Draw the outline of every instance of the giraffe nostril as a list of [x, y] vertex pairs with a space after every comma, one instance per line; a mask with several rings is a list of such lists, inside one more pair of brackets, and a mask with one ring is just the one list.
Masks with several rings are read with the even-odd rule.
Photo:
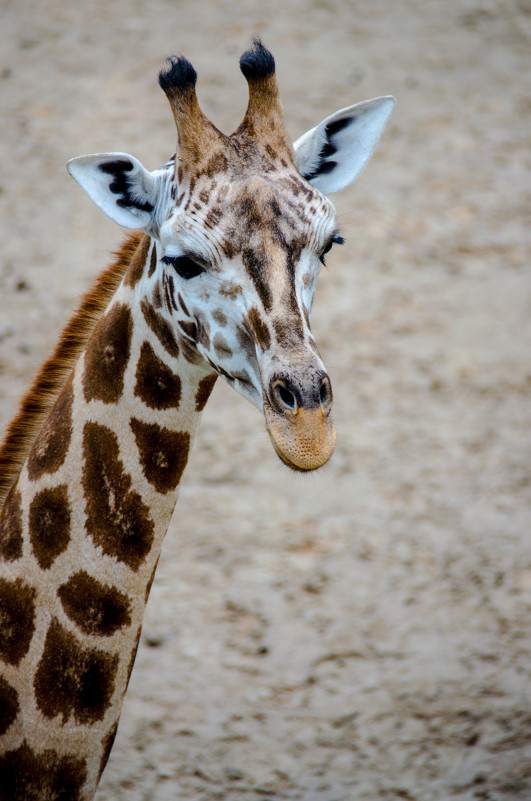
[[298, 405], [296, 395], [288, 388], [284, 382], [277, 380], [272, 384], [272, 393], [274, 401], [281, 411], [296, 412]]
[[332, 391], [330, 382], [329, 378], [326, 376], [322, 378], [319, 394], [321, 406], [326, 409], [330, 407], [332, 403]]

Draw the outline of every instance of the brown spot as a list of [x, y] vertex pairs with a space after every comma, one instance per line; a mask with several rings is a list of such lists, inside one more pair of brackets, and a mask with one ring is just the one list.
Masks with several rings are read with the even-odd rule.
[[295, 196], [299, 196], [301, 188], [299, 184], [296, 179], [292, 176], [290, 174], [289, 179], [291, 186], [290, 185], [291, 190]]
[[196, 412], [201, 412], [204, 408], [212, 391], [217, 379], [217, 374], [215, 373], [202, 378], [199, 383], [195, 399], [195, 408]]
[[219, 151], [212, 156], [207, 163], [205, 168], [205, 172], [208, 177], [211, 178], [217, 173], [225, 171], [227, 169], [228, 163], [226, 156], [223, 152]]
[[133, 325], [130, 311], [128, 307], [117, 302], [102, 319], [96, 328], [85, 353], [85, 368], [83, 378], [83, 386], [85, 398], [87, 402], [94, 399], [101, 400], [105, 403], [116, 403], [121, 397], [123, 390], [125, 372], [129, 358]]
[[282, 211], [277, 200], [274, 198], [269, 201], [269, 207], [272, 214], [274, 218], [278, 218], [282, 216]]
[[214, 208], [207, 213], [205, 217], [205, 224], [209, 227], [213, 228], [217, 226], [222, 218], [223, 214], [222, 210], [218, 208]]
[[157, 559], [153, 569], [145, 591], [145, 603], [147, 603], [153, 582], [154, 581], [157, 568], [160, 556]]
[[210, 328], [208, 323], [205, 319], [201, 318], [197, 320], [197, 325], [198, 329], [197, 334], [197, 340], [207, 351], [210, 347]]
[[195, 346], [186, 339], [182, 337], [181, 342], [181, 346], [182, 354], [186, 360], [190, 363], [195, 365], [199, 364], [203, 361], [202, 357], [197, 350]]
[[14, 581], [0, 579], [0, 658], [6, 663], [17, 666], [29, 649], [35, 628], [34, 622], [35, 614], [35, 590], [19, 578]]
[[265, 275], [266, 269], [266, 257], [264, 253], [259, 250], [250, 248], [242, 251], [242, 260], [254, 284], [258, 295], [266, 312], [271, 310], [272, 304], [272, 296], [271, 289]]
[[60, 756], [55, 750], [49, 749], [34, 753], [25, 740], [18, 749], [8, 751], [0, 757], [0, 801], [77, 801], [81, 801], [83, 785], [87, 779], [86, 761], [75, 756]]
[[237, 327], [237, 334], [239, 345], [245, 352], [250, 363], [256, 363], [256, 346], [254, 341], [248, 331], [242, 327]]
[[215, 309], [212, 313], [213, 319], [222, 327], [226, 326], [227, 322], [227, 318], [224, 312], [220, 309]]
[[225, 296], [233, 300], [236, 299], [239, 294], [243, 291], [241, 286], [231, 281], [224, 281], [221, 286], [219, 291], [221, 295]]
[[180, 328], [184, 335], [195, 342], [198, 340], [198, 329], [196, 323], [192, 321], [180, 321], [178, 324]]
[[217, 355], [222, 358], [225, 357], [230, 357], [234, 354], [232, 350], [225, 339], [222, 334], [218, 332], [215, 335], [213, 341], [213, 345]]
[[175, 311], [179, 311], [175, 299], [175, 288], [174, 279], [172, 275], [166, 276], [165, 273], [165, 278], [167, 282], [166, 287], [167, 285], [167, 290], [165, 290], [169, 293], [171, 306]]
[[180, 480], [187, 463], [190, 445], [190, 434], [186, 432], [175, 432], [155, 424], [148, 424], [133, 418], [130, 423], [140, 455], [140, 460], [145, 477], [155, 488], [159, 493], [166, 493], [176, 488]]
[[4, 734], [9, 728], [16, 718], [20, 709], [17, 691], [7, 682], [4, 678], [0, 677], [0, 736]]
[[201, 202], [205, 204], [209, 202], [210, 192], [205, 189], [202, 189], [199, 193], [199, 198]]
[[269, 349], [271, 345], [271, 339], [269, 329], [267, 325], [263, 320], [258, 309], [252, 306], [247, 315], [247, 323], [249, 328], [253, 335], [256, 342], [263, 351], [265, 351]]
[[143, 342], [136, 372], [136, 382], [134, 393], [139, 398], [149, 407], [153, 409], [159, 409], [178, 408], [181, 397], [181, 380], [179, 376], [174, 374], [157, 356], [149, 343]]
[[181, 308], [189, 318], [190, 314], [184, 300], [181, 295], [182, 294], [178, 293], [177, 296], [178, 301]]
[[0, 516], [0, 557], [7, 561], [13, 561], [21, 557], [23, 548], [22, 527], [21, 496], [15, 484], [7, 498]]
[[59, 587], [58, 594], [64, 610], [67, 615], [84, 633], [99, 636], [110, 636], [123, 627], [130, 625], [131, 621], [129, 598], [114, 587], [104, 585], [84, 571], [79, 571], [69, 581]]
[[68, 546], [70, 539], [70, 528], [71, 518], [66, 485], [62, 485], [55, 488], [43, 490], [34, 497], [29, 510], [29, 533], [34, 553], [41, 568], [49, 569], [55, 560]]
[[105, 554], [115, 557], [129, 566], [132, 570], [137, 570], [151, 549], [154, 535], [154, 526], [149, 514], [149, 509], [142, 501], [138, 493], [130, 490], [132, 479], [124, 470], [124, 465], [118, 457], [119, 450], [117, 437], [111, 430], [97, 423], [87, 422], [84, 427], [83, 448], [84, 457], [83, 478], [83, 486], [86, 498], [87, 530], [97, 546], [101, 547]]
[[170, 286], [168, 276], [164, 272], [162, 279], [163, 289], [164, 293], [165, 307], [171, 314], [173, 309], [176, 308], [174, 299], [172, 297], [170, 290]]
[[[151, 240], [149, 236], [145, 236], [137, 248], [131, 260], [124, 279], [124, 284], [134, 287], [143, 275]], [[155, 248], [153, 244], [153, 251]]]
[[136, 284], [143, 276], [149, 250], [152, 241], [149, 236], [144, 235], [134, 253], [131, 259], [124, 278], [124, 283], [129, 286], [134, 287]]
[[183, 168], [182, 164], [179, 164], [177, 171], [177, 174], [178, 182], [181, 183], [183, 179]]
[[232, 241], [232, 235], [229, 231], [229, 235], [223, 242], [219, 243], [224, 254], [228, 260], [232, 260], [238, 251], [238, 249], [235, 242]]
[[278, 155], [276, 151], [272, 148], [270, 144], [266, 144], [265, 149], [269, 156], [274, 160], [278, 159]]
[[158, 314], [146, 300], [142, 300], [140, 304], [146, 322], [149, 327], [157, 337], [162, 345], [169, 354], [176, 358], [179, 356], [179, 347], [169, 324], [162, 315]]
[[110, 731], [106, 734], [102, 740], [103, 751], [100, 763], [99, 776], [100, 778], [107, 763], [115, 740], [118, 728], [118, 720], [112, 727]]
[[157, 254], [156, 247], [155, 243], [153, 243], [150, 260], [150, 264], [148, 273], [148, 277], [151, 277], [154, 273], [156, 269], [157, 265]]
[[72, 430], [72, 412], [73, 396], [72, 375], [65, 386], [35, 442], [29, 456], [27, 466], [29, 480], [35, 481], [45, 473], [53, 473], [64, 463], [70, 442]]
[[311, 271], [308, 271], [303, 275], [302, 280], [303, 286], [306, 288], [310, 287], [313, 283], [314, 279], [314, 277]]
[[103, 719], [114, 692], [114, 679], [119, 660], [118, 656], [96, 649], [84, 648], [78, 639], [53, 618], [47, 633], [43, 653], [34, 678], [34, 687], [37, 706], [46, 717], [52, 718], [60, 714], [64, 724], [72, 715], [79, 724], [91, 724]]
[[152, 305], [154, 309], [160, 309], [163, 305], [161, 284], [160, 280], [155, 283], [153, 290], [152, 299]]

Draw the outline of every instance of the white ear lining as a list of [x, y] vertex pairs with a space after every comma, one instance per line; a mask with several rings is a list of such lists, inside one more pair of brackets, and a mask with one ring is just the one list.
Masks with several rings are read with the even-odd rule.
[[153, 212], [156, 205], [157, 192], [156, 181], [137, 159], [125, 153], [113, 152], [102, 154], [87, 155], [72, 159], [67, 164], [68, 171], [92, 200], [108, 217], [121, 226], [130, 229], [147, 229], [151, 226]]
[[372, 155], [395, 104], [395, 99], [389, 95], [353, 105], [343, 109], [328, 117], [317, 126], [299, 138], [294, 144], [298, 169], [305, 178], [324, 194], [330, 194], [347, 186], [357, 178], [364, 168]]

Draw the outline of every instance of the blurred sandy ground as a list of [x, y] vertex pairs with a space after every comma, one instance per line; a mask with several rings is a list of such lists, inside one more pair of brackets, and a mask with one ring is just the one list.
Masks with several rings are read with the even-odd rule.
[[198, 70], [200, 101], [217, 126], [230, 133], [246, 109], [246, 87], [237, 63], [252, 34], [259, 33], [274, 53], [288, 127], [294, 138], [338, 108], [380, 94], [395, 93], [399, 103], [374, 159], [355, 187], [334, 197], [347, 246], [335, 249], [320, 279], [313, 328], [335, 387], [338, 448], [331, 465], [306, 479], [288, 473], [273, 455], [259, 415], [220, 381], [207, 410], [149, 603], [143, 637], [117, 740], [98, 795], [98, 801], [302, 799], [309, 801], [531, 799], [531, 591], [530, 504], [531, 284], [529, 272], [531, 7], [528, 0], [396, 0], [297, 0], [274, 3], [197, 1], [31, 2], [0, 2], [0, 104], [2, 115], [0, 194], [0, 421], [5, 423], [74, 304], [122, 238], [120, 232], [95, 209], [67, 175], [63, 165], [73, 155], [110, 150], [130, 151], [153, 170], [176, 148], [173, 120], [155, 77], [166, 55], [183, 52]]

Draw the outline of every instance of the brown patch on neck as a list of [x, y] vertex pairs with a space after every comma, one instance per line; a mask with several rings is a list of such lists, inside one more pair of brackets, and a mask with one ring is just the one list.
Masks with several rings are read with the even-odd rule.
[[131, 624], [130, 605], [129, 598], [115, 587], [110, 585], [105, 585], [84, 571], [79, 571], [58, 589], [57, 593], [67, 616], [86, 634], [102, 637], [111, 636], [117, 631]]
[[132, 315], [128, 307], [120, 303], [115, 303], [99, 322], [85, 352], [85, 359], [83, 381], [84, 396], [87, 402], [94, 399], [100, 400], [106, 403], [117, 403], [121, 396], [123, 391], [125, 371], [128, 363], [133, 329]]
[[30, 447], [45, 417], [49, 412], [103, 312], [110, 301], [139, 247], [145, 247], [149, 237], [139, 232], [135, 232], [126, 239], [112, 264], [99, 275], [93, 286], [83, 297], [79, 306], [63, 330], [56, 348], [40, 369], [33, 383], [21, 402], [18, 412], [8, 427], [0, 452], [0, 502], [4, 499], [26, 458]]
[[[140, 237], [138, 241], [139, 243], [133, 252], [129, 265], [125, 274], [124, 280], [125, 284], [133, 288], [143, 276], [149, 250], [150, 242], [150, 237], [135, 233], [132, 237]], [[156, 264], [156, 249], [154, 243], [152, 253], [150, 264], [149, 275], [152, 275], [152, 270]]]
[[2, 715], [0, 718], [0, 736], [4, 734], [15, 720], [20, 710], [20, 706], [17, 692], [4, 678], [0, 677], [0, 707], [2, 710]]
[[47, 633], [43, 654], [34, 678], [34, 687], [37, 706], [46, 718], [53, 718], [61, 714], [64, 723], [72, 716], [77, 723], [91, 725], [102, 720], [109, 705], [114, 691], [116, 672], [119, 660], [117, 655], [94, 648], [86, 648], [78, 638], [61, 625], [57, 619], [53, 617]]
[[20, 492], [14, 486], [8, 496], [0, 517], [0, 560], [13, 561], [18, 559], [22, 556], [23, 548], [22, 523], [21, 498]]
[[143, 342], [136, 372], [136, 381], [134, 394], [142, 400], [144, 404], [153, 409], [159, 409], [178, 408], [180, 403], [182, 389], [180, 377], [172, 372], [168, 366], [160, 359], [156, 355], [149, 342]]
[[166, 493], [173, 490], [178, 486], [187, 463], [191, 438], [188, 432], [176, 432], [155, 424], [149, 424], [135, 418], [131, 418], [130, 425], [134, 434], [144, 475], [151, 485], [160, 493]]
[[132, 480], [119, 456], [118, 438], [114, 432], [102, 425], [88, 421], [84, 426], [83, 447], [84, 456], [83, 481], [86, 501], [87, 531], [97, 546], [101, 547], [103, 553], [119, 560], [135, 571], [139, 569], [152, 548], [154, 536], [154, 524], [150, 516], [149, 509], [143, 502], [139, 494], [131, 488]]
[[66, 484], [51, 488], [46, 488], [36, 494], [30, 505], [29, 516], [29, 532], [34, 554], [41, 568], [45, 570], [50, 568], [58, 556], [67, 549], [70, 539], [70, 532], [71, 516]]
[[19, 578], [14, 581], [0, 578], [0, 658], [3, 662], [16, 667], [29, 650], [35, 629], [35, 602], [36, 590]]
[[25, 740], [17, 750], [7, 751], [0, 761], [0, 798], [12, 801], [27, 801], [44, 797], [38, 788], [47, 787], [46, 798], [65, 799], [72, 801], [79, 801], [87, 796], [82, 793], [87, 774], [86, 761], [73, 755], [61, 755], [53, 749], [47, 749], [41, 752], [32, 751]]
[[73, 383], [71, 374], [56, 403], [39, 434], [31, 450], [27, 464], [28, 476], [30, 480], [35, 481], [45, 473], [52, 473], [58, 470], [64, 461], [69, 447], [72, 430]]
[[99, 775], [99, 779], [101, 779], [101, 776], [109, 758], [111, 750], [115, 740], [118, 728], [118, 722], [116, 722], [111, 729], [105, 736], [102, 741], [103, 751], [100, 763]]
[[143, 315], [146, 322], [149, 327], [157, 337], [162, 345], [169, 354], [175, 358], [179, 357], [179, 347], [176, 341], [171, 327], [162, 315], [155, 311], [152, 305], [145, 300], [141, 300], [140, 304]]
[[195, 401], [195, 408], [197, 412], [201, 412], [204, 408], [209, 398], [218, 377], [216, 373], [204, 377], [200, 382], [197, 391]]

